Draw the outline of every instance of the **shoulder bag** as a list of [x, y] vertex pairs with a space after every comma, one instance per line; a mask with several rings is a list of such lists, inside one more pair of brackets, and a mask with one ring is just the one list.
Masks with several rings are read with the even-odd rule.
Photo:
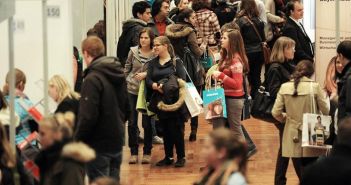
[[264, 62], [265, 64], [269, 63], [270, 60], [271, 50], [266, 41], [264, 41], [259, 33], [257, 28], [255, 24], [246, 16], [244, 16], [252, 26], [254, 29], [257, 35], [261, 41], [262, 50], [264, 58]]

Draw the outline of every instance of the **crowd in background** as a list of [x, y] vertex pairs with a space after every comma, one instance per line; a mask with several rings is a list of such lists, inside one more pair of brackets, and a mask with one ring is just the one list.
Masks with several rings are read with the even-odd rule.
[[[191, 116], [184, 102], [186, 83], [192, 83], [200, 95], [206, 87], [219, 84], [224, 89], [227, 117], [210, 119], [213, 129], [206, 139], [201, 154], [207, 161], [195, 185], [247, 185], [247, 159], [256, 153], [257, 149], [241, 122], [251, 116], [246, 113], [249, 100], [255, 101], [262, 91], [267, 92], [271, 100], [269, 119], [278, 130], [280, 139], [274, 181], [275, 185], [286, 185], [286, 172], [291, 158], [301, 184], [351, 184], [348, 175], [351, 171], [350, 165], [351, 143], [351, 41], [343, 41], [338, 45], [335, 56], [328, 65], [325, 84], [321, 85], [313, 80], [315, 64], [327, 61], [314, 61], [314, 47], [301, 22], [304, 14], [303, 3], [298, 0], [204, 0], [154, 0], [135, 2], [132, 9], [133, 18], [123, 22], [123, 30], [118, 42], [117, 58], [106, 56], [104, 23], [100, 22], [89, 30], [81, 46], [81, 55], [74, 46], [73, 66], [74, 88], [61, 76], [55, 74], [49, 81], [49, 95], [58, 105], [52, 116], [40, 118], [35, 114], [35, 104], [25, 95], [26, 75], [19, 69], [15, 70], [15, 86], [16, 156], [8, 141], [10, 119], [9, 102], [9, 73], [3, 89], [0, 93], [0, 185], [10, 184], [81, 185], [85, 184], [106, 185], [119, 184], [126, 123], [128, 128], [128, 145], [131, 155], [128, 161], [132, 166], [138, 163], [163, 167], [172, 165], [176, 168], [186, 167], [185, 125], [189, 120], [191, 127], [189, 142], [196, 142], [199, 123], [199, 116]], [[326, 157], [327, 150], [302, 147], [302, 115], [308, 112], [333, 116], [328, 143], [334, 147]], [[151, 157], [154, 143], [164, 144], [164, 158], [152, 165]], [[139, 142], [143, 142], [143, 156], [139, 158]], [[139, 122], [144, 130], [144, 137], [140, 137]], [[38, 133], [38, 138], [30, 139], [34, 133]], [[83, 73], [83, 60], [87, 66]]]

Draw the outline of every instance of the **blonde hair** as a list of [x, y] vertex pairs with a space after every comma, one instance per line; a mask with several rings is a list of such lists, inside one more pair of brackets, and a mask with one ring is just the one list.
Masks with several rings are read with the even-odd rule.
[[156, 37], [154, 40], [154, 42], [156, 41], [160, 42], [161, 45], [167, 45], [167, 50], [172, 60], [174, 65], [176, 65], [176, 57], [175, 52], [173, 46], [168, 38], [169, 37], [163, 36], [158, 36], [160, 37]]
[[274, 62], [278, 62], [283, 63], [286, 61], [286, 58], [284, 54], [284, 50], [295, 46], [295, 41], [288, 37], [281, 36], [277, 41], [276, 41], [273, 47], [270, 59], [270, 63]]
[[51, 86], [55, 87], [58, 93], [58, 100], [57, 100], [59, 103], [63, 101], [66, 97], [74, 99], [79, 99], [80, 97], [80, 95], [72, 90], [69, 84], [68, 83], [62, 76], [58, 75], [54, 75], [49, 81], [49, 86]]
[[70, 138], [73, 136], [73, 132], [75, 117], [74, 113], [70, 112], [65, 112], [67, 113], [58, 113], [52, 116], [46, 117], [42, 120], [39, 123], [40, 126], [43, 126], [50, 129], [54, 132], [61, 132], [64, 139], [65, 138]]

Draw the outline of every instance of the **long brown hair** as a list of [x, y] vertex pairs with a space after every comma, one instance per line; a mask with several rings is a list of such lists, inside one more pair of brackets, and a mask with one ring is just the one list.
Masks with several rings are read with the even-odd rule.
[[295, 97], [298, 96], [298, 92], [297, 89], [299, 84], [302, 77], [306, 77], [310, 78], [314, 73], [314, 67], [312, 62], [308, 60], [301, 60], [297, 65], [293, 74], [292, 73], [292, 78], [294, 81], [294, 88], [295, 88], [293, 96]]
[[12, 150], [9, 142], [8, 139], [5, 128], [0, 121], [0, 140], [1, 138], [0, 144], [1, 142], [0, 147], [2, 151], [2, 155], [0, 157], [0, 163], [4, 166], [10, 168], [11, 168], [15, 167], [16, 163], [16, 159], [15, 154]]
[[[26, 76], [22, 70], [16, 68], [15, 71], [15, 87], [20, 90], [23, 90], [26, 83]], [[10, 76], [10, 72], [8, 72], [6, 76], [6, 80], [5, 81], [6, 83], [4, 87], [3, 88], [3, 92], [5, 96], [8, 95], [9, 95], [9, 88]]]
[[256, 0], [241, 0], [240, 9], [241, 10], [238, 15], [238, 17], [247, 16], [250, 18], [252, 18], [259, 17], [259, 13], [257, 5], [255, 1]]
[[226, 32], [228, 37], [229, 42], [229, 46], [228, 50], [224, 48], [222, 48], [221, 53], [221, 60], [219, 61], [219, 65], [221, 68], [224, 62], [224, 67], [227, 68], [232, 64], [232, 59], [234, 58], [235, 54], [239, 54], [239, 55], [241, 58], [241, 62], [243, 66], [244, 73], [248, 73], [249, 71], [249, 69], [248, 58], [247, 58], [244, 46], [244, 42], [239, 30], [234, 30], [228, 29], [227, 31], [223, 32], [223, 36]]

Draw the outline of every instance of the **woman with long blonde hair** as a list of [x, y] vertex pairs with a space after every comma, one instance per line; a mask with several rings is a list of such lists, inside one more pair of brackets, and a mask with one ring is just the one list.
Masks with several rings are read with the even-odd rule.
[[58, 75], [54, 75], [49, 81], [49, 95], [58, 105], [56, 110], [55, 113], [62, 113], [69, 112], [69, 111], [74, 113], [75, 117], [77, 117], [79, 107], [79, 103], [80, 95], [72, 90], [71, 86], [69, 84], [62, 76]]

